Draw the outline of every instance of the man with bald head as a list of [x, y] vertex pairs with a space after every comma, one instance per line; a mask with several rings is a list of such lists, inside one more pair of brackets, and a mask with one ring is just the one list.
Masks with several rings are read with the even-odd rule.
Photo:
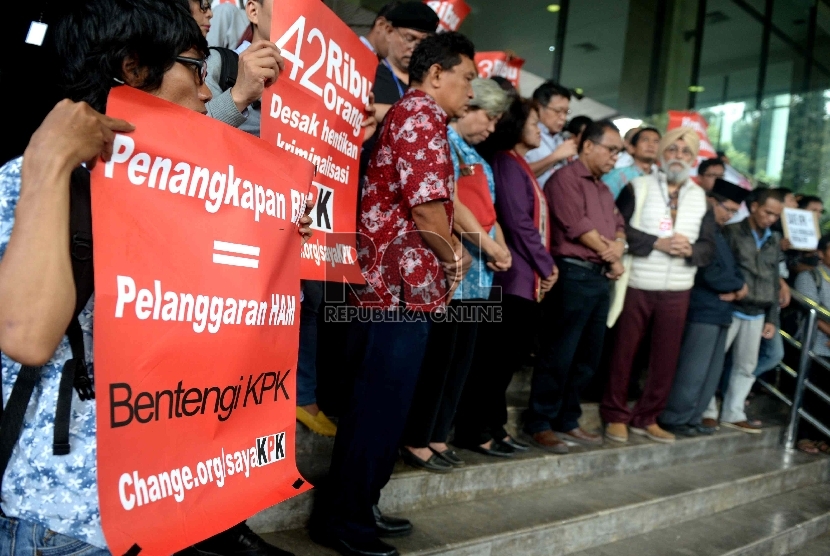
[[[626, 233], [631, 257], [628, 284], [623, 307], [618, 319], [616, 339], [610, 366], [609, 380], [600, 413], [606, 425], [606, 438], [618, 442], [627, 442], [629, 430], [658, 442], [671, 443], [676, 437], [657, 425], [657, 418], [665, 407], [676, 369], [689, 302], [697, 268], [710, 262], [714, 248], [714, 230], [712, 225], [701, 226], [707, 207], [705, 192], [690, 179], [691, 168], [698, 155], [699, 139], [695, 131], [689, 128], [679, 128], [667, 132], [660, 142], [658, 152], [660, 172], [635, 178], [620, 194], [617, 203], [627, 223]], [[628, 387], [635, 356], [646, 333], [652, 327], [649, 371], [643, 394], [632, 409], [628, 407]]]

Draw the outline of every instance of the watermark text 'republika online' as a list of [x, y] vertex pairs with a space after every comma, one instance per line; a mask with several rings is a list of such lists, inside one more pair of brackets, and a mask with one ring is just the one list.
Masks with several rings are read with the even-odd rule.
[[489, 304], [465, 304], [451, 305], [431, 312], [403, 307], [391, 309], [381, 309], [369, 307], [345, 306], [328, 306], [324, 308], [324, 318], [326, 322], [424, 322], [428, 320], [434, 322], [477, 323], [488, 322], [502, 322], [502, 308], [500, 304], [491, 303]]

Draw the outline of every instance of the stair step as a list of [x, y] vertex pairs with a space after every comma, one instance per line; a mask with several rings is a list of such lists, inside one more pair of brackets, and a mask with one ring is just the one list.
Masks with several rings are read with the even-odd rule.
[[796, 551], [791, 553], [794, 556], [827, 556], [830, 552], [830, 533], [826, 533], [818, 537], [809, 541], [802, 547]]
[[[491, 496], [544, 487], [551, 487], [581, 481], [664, 467], [685, 462], [700, 461], [761, 448], [771, 448], [777, 445], [780, 429], [773, 426], [756, 435], [723, 430], [713, 435], [680, 440], [673, 445], [659, 444], [633, 434], [628, 445], [606, 442], [603, 446], [592, 448], [574, 446], [570, 455], [554, 455], [535, 449], [510, 459], [498, 459], [459, 449], [460, 456], [469, 464], [445, 476], [411, 468], [399, 462], [388, 485], [383, 490], [380, 505], [385, 512], [410, 511], [450, 503], [468, 501], [484, 496]], [[262, 511], [248, 520], [249, 526], [258, 533], [286, 530], [304, 526], [312, 510], [313, 490]], [[313, 484], [321, 475], [309, 477], [301, 464], [300, 469]]]
[[[550, 486], [415, 511], [400, 512], [415, 523], [413, 535], [393, 542], [404, 555], [446, 554], [455, 556], [490, 555], [549, 555], [553, 546], [556, 554], [569, 554], [703, 517], [825, 481], [830, 469], [830, 459], [812, 457], [801, 453], [787, 454], [778, 449], [764, 449], [715, 460], [688, 463], [640, 472], [551, 487]], [[266, 539], [301, 556], [335, 554], [309, 542], [305, 530], [295, 530], [265, 535]], [[673, 448], [678, 451], [686, 441]]]
[[827, 532], [830, 525], [830, 484], [819, 484], [774, 496], [713, 515], [576, 553], [572, 556], [778, 556], [795, 553], [800, 556], [827, 556], [830, 552], [830, 536], [817, 537]]

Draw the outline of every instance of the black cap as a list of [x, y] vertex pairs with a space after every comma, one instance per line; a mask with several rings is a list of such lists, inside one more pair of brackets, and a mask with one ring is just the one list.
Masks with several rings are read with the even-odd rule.
[[711, 192], [739, 204], [743, 202], [749, 194], [751, 192], [723, 179], [717, 178]]
[[392, 8], [385, 16], [392, 26], [398, 28], [408, 28], [427, 33], [435, 33], [439, 22], [439, 18], [436, 12], [427, 5], [421, 2], [413, 1], [408, 1]]

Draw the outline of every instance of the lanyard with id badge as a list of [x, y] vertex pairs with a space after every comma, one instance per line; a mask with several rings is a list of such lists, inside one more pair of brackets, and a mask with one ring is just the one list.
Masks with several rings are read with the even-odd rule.
[[658, 185], [666, 205], [664, 214], [658, 222], [657, 236], [663, 238], [673, 236], [673, 231], [674, 221], [672, 217], [672, 211], [677, 212], [679, 196], [679, 186], [673, 195], [668, 193], [668, 184], [664, 173], [658, 173]]

